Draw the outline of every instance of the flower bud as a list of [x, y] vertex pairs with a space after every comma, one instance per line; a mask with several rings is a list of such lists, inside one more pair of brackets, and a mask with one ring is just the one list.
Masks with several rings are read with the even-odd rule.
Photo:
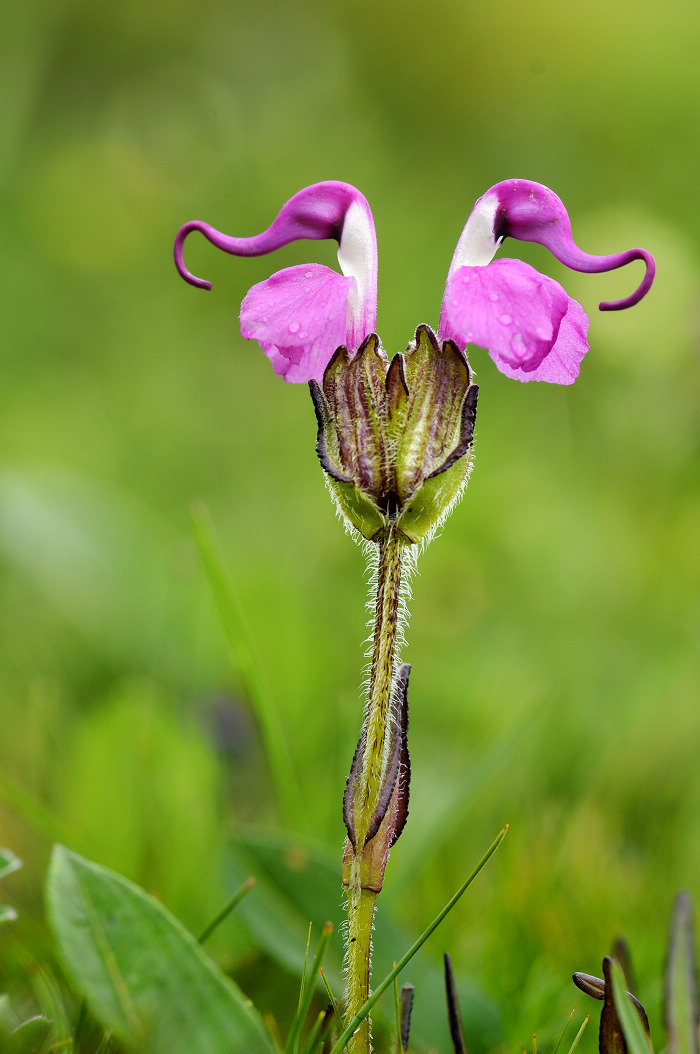
[[377, 336], [370, 333], [352, 358], [344, 346], [338, 347], [324, 373], [322, 383], [309, 381], [318, 422], [317, 453], [328, 476], [331, 490], [343, 514], [365, 539], [378, 542], [388, 528], [396, 528], [407, 543], [423, 541], [441, 524], [462, 491], [469, 474], [478, 388], [474, 385], [468, 361], [451, 339], [439, 344], [431, 328], [421, 324], [405, 354], [396, 354], [390, 364]]
[[390, 850], [402, 833], [408, 817], [410, 778], [410, 758], [408, 748], [408, 687], [410, 664], [400, 666], [394, 687], [387, 759], [380, 793], [368, 828], [362, 840], [357, 838], [356, 821], [363, 808], [365, 784], [362, 775], [366, 746], [366, 726], [363, 728], [346, 784], [343, 805], [343, 816], [348, 835], [343, 862], [342, 878], [344, 885], [349, 886], [352, 881], [353, 861], [358, 855], [359, 863], [358, 884], [360, 888], [380, 893]]

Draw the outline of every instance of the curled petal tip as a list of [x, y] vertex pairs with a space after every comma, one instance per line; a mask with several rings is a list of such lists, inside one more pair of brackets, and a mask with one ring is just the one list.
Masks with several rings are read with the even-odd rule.
[[638, 247], [622, 254], [625, 258], [624, 263], [639, 259], [644, 261], [646, 266], [645, 276], [635, 292], [628, 297], [618, 301], [602, 302], [598, 305], [601, 311], [619, 310], [634, 306], [644, 297], [651, 287], [655, 276], [655, 262], [651, 253]]
[[212, 286], [210, 282], [199, 278], [189, 272], [184, 262], [184, 257], [183, 252], [185, 239], [192, 230], [198, 230], [206, 234], [205, 228], [208, 226], [200, 221], [190, 221], [181, 227], [177, 234], [174, 245], [174, 259], [177, 270], [181, 277], [190, 284], [196, 287], [211, 290]]

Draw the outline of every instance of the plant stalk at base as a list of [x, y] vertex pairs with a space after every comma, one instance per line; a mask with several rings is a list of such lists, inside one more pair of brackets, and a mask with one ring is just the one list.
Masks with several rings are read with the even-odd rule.
[[[401, 832], [406, 819], [408, 798], [407, 707], [406, 699], [408, 667], [397, 668], [396, 650], [401, 618], [402, 558], [406, 541], [395, 529], [389, 528], [377, 544], [378, 550], [372, 643], [365, 721], [346, 787], [344, 813], [348, 836], [343, 865], [343, 880], [348, 890], [347, 1011], [349, 1020], [366, 1001], [370, 993], [371, 934], [375, 900], [381, 889], [389, 851]], [[370, 1021], [366, 1017], [347, 1045], [351, 1054], [367, 1054], [371, 1050]]]

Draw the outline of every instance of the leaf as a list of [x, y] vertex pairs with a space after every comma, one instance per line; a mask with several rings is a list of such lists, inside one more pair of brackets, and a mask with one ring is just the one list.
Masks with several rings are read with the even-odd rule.
[[256, 1011], [240, 991], [218, 969], [194, 939], [164, 907], [128, 880], [57, 845], [52, 856], [47, 889], [49, 922], [76, 987], [85, 998], [96, 1018], [132, 1050], [161, 1054], [190, 1050], [218, 1054], [244, 1051], [248, 1054], [272, 1054], [274, 1048]]
[[624, 975], [619, 965], [611, 960], [604, 960], [604, 967], [606, 971], [606, 991], [608, 980], [608, 969], [611, 982], [614, 1001], [614, 1006], [624, 1037], [629, 1054], [650, 1054], [651, 1044], [640, 1019], [638, 1005], [634, 999], [625, 989], [625, 980]]
[[22, 867], [22, 862], [11, 850], [4, 848], [0, 848], [0, 879], [16, 871]]
[[39, 1054], [43, 1047], [51, 1031], [53, 1022], [43, 1016], [37, 1016], [24, 1022], [13, 1031], [7, 1038], [3, 1047], [3, 1054]]
[[672, 921], [666, 975], [665, 1005], [664, 1009], [667, 1037], [667, 1054], [698, 1054], [698, 1004], [692, 905], [690, 898], [687, 894], [682, 893], [676, 898]]

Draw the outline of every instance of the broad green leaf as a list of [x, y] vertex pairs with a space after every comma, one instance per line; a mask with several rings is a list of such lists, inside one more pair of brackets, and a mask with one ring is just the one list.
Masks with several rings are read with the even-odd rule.
[[0, 905], [0, 924], [15, 921], [17, 918], [17, 912], [12, 907], [5, 905]]
[[24, 1022], [10, 1033], [3, 1047], [3, 1054], [38, 1054], [43, 1049], [52, 1027], [53, 1022], [43, 1016], [37, 1016]]
[[156, 1054], [186, 1051], [225, 1054], [240, 1051], [249, 1054], [272, 1054], [273, 1048], [260, 1018], [248, 1000], [218, 969], [195, 940], [163, 906], [128, 880], [57, 845], [52, 856], [48, 882], [48, 910], [51, 927], [77, 990], [84, 996], [96, 1018], [131, 1049]]
[[10, 850], [6, 848], [0, 848], [0, 878], [3, 878], [22, 867], [22, 861]]
[[672, 920], [666, 977], [665, 1017], [667, 1037], [667, 1054], [698, 1054], [698, 1003], [692, 904], [688, 894], [680, 894], [676, 899]]

